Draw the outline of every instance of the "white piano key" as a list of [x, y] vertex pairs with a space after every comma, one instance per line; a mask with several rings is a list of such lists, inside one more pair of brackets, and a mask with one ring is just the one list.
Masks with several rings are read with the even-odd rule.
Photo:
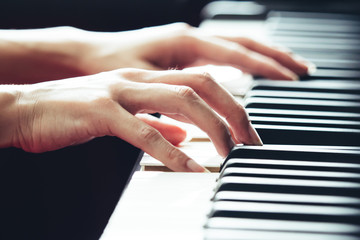
[[212, 228], [223, 229], [231, 229], [265, 231], [302, 232], [325, 233], [330, 234], [353, 233], [359, 233], [360, 231], [359, 226], [348, 224], [335, 223], [319, 222], [311, 222], [313, 221], [305, 222], [301, 221], [281, 220], [260, 219], [242, 218], [235, 218], [217, 217], [213, 217], [207, 222], [206, 227]]
[[307, 203], [316, 204], [341, 205], [345, 205], [360, 206], [360, 198], [349, 197], [339, 196], [333, 196], [309, 194], [297, 194], [275, 193], [258, 192], [238, 191], [222, 191], [215, 194], [213, 201], [221, 200], [236, 201], [247, 201], [270, 202], [287, 202], [300, 203], [309, 204]]
[[310, 240], [358, 240], [359, 238], [355, 236], [339, 234], [326, 234], [294, 232], [285, 232], [263, 231], [246, 230], [226, 229], [205, 229], [204, 238], [207, 240], [220, 240], [218, 239], [227, 240], [290, 240], [288, 239], [295, 240], [305, 240], [303, 239]]

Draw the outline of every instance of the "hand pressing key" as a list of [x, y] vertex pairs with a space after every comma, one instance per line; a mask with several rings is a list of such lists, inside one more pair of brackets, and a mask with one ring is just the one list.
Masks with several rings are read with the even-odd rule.
[[[236, 142], [247, 144], [261, 144], [261, 140], [252, 126], [243, 107], [209, 75], [205, 73], [191, 73], [179, 70], [165, 71], [154, 71], [134, 69], [122, 69], [83, 77], [46, 82], [29, 85], [0, 85], [0, 107], [3, 113], [0, 124], [0, 147], [15, 146], [31, 152], [40, 152], [49, 151], [84, 142], [96, 137], [107, 135], [116, 136], [138, 147], [162, 162], [174, 171], [188, 171], [201, 172], [206, 170], [198, 164], [164, 138], [160, 132], [135, 116], [139, 113], [151, 113], [158, 112], [178, 120], [193, 123], [207, 133], [221, 156], [226, 156], [234, 145], [229, 128], [233, 133]], [[226, 121], [221, 119], [219, 113]]]

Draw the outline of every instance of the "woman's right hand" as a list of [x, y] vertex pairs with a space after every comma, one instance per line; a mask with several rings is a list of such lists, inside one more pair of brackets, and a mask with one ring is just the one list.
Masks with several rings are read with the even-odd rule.
[[[84, 142], [96, 137], [107, 135], [116, 136], [141, 149], [162, 162], [174, 171], [188, 171], [201, 172], [206, 170], [180, 150], [168, 142], [157, 130], [135, 116], [139, 113], [153, 113], [158, 112], [179, 120], [193, 123], [207, 133], [221, 156], [226, 156], [235, 143], [253, 144], [260, 145], [261, 141], [251, 124], [243, 107], [207, 73], [191, 73], [179, 70], [163, 71], [153, 71], [134, 69], [122, 69], [83, 77], [46, 82], [30, 85], [6, 85], [0, 86], [0, 92], [7, 92], [7, 98], [0, 124], [1, 133], [0, 138], [0, 147], [16, 146], [30, 152], [40, 152], [49, 151]], [[234, 141], [230, 133], [229, 127], [233, 133]]]

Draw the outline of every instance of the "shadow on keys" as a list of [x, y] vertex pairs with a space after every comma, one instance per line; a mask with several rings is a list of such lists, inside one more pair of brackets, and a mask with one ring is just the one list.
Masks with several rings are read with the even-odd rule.
[[111, 214], [142, 154], [140, 150], [121, 140], [113, 137], [105, 137], [96, 139], [84, 144], [65, 148], [60, 150], [38, 154], [28, 153], [16, 148], [0, 149], [0, 239], [98, 239], [106, 225]]

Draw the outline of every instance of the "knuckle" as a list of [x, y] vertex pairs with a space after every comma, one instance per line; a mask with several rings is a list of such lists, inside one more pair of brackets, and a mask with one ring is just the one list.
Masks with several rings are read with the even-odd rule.
[[260, 62], [259, 62], [258, 66], [259, 70], [263, 70], [265, 74], [266, 73], [272, 73], [277, 72], [280, 67], [281, 69], [281, 66], [275, 59], [267, 57], [263, 57], [262, 61]]
[[167, 151], [166, 157], [171, 161], [171, 164], [174, 169], [179, 170], [183, 170], [187, 168], [186, 165], [186, 161], [184, 157], [181, 156], [183, 156], [181, 151], [175, 147], [169, 147]]
[[272, 55], [273, 58], [282, 61], [288, 61], [292, 59], [292, 54], [291, 50], [283, 46], [278, 45], [276, 46], [271, 46], [272, 50], [273, 50]]
[[283, 45], [276, 45], [271, 47], [274, 47], [272, 48], [279, 52], [287, 54], [291, 54], [290, 55], [292, 54], [292, 50], [289, 48]]
[[195, 28], [186, 23], [174, 23], [173, 26], [173, 36], [177, 39], [183, 44], [185, 45], [189, 45], [193, 44], [194, 36], [194, 30]]
[[157, 141], [160, 137], [160, 133], [156, 130], [153, 128], [149, 126], [145, 126], [141, 128], [140, 128], [138, 132], [138, 138], [143, 142], [148, 143]]
[[179, 23], [174, 23], [175, 26], [178, 30], [183, 31], [187, 31], [193, 29], [193, 27], [187, 23], [183, 22], [177, 22]]
[[132, 81], [136, 81], [144, 78], [147, 72], [145, 70], [130, 68], [126, 68], [128, 69], [124, 69], [114, 70], [114, 72], [115, 72], [123, 79], [129, 80]]
[[228, 46], [229, 49], [231, 49], [230, 53], [228, 55], [228, 60], [232, 62], [233, 61], [237, 61], [240, 59], [238, 58], [243, 58], [246, 56], [251, 57], [253, 54], [253, 52], [247, 48], [239, 44], [235, 43], [229, 43]]
[[228, 48], [232, 50], [233, 53], [238, 53], [247, 54], [250, 50], [247, 48], [243, 46], [242, 45], [235, 42], [229, 42], [228, 44]]
[[245, 45], [249, 48], [254, 48], [256, 46], [257, 42], [255, 40], [245, 37], [241, 39], [244, 44]]
[[178, 96], [182, 99], [194, 100], [197, 99], [197, 95], [195, 91], [190, 87], [186, 86], [179, 86], [181, 87], [177, 87], [176, 91]]
[[213, 77], [208, 72], [204, 72], [200, 74], [199, 73], [198, 78], [204, 83], [213, 82]]
[[72, 26], [58, 26], [53, 29], [58, 30], [65, 32], [69, 32], [74, 33], [74, 32], [80, 30]]
[[281, 60], [279, 61], [288, 62], [292, 60], [292, 56], [288, 53], [282, 52], [278, 52], [276, 56], [275, 57], [275, 58]]
[[214, 125], [221, 128], [225, 127], [225, 125], [221, 119], [217, 117], [213, 119], [213, 121]]
[[109, 110], [113, 110], [117, 109], [117, 105], [119, 105], [110, 98], [108, 97], [101, 97], [96, 99], [92, 102], [88, 103], [91, 105], [97, 106], [98, 108], [103, 109]]
[[200, 74], [196, 77], [198, 84], [202, 87], [200, 88], [209, 89], [213, 89], [217, 84], [217, 83], [213, 77], [212, 76], [212, 75], [207, 72], [204, 72]]
[[213, 121], [214, 126], [219, 129], [223, 132], [226, 132], [227, 131], [227, 127], [225, 123], [219, 118], [214, 118]]
[[176, 148], [171, 146], [171, 148], [170, 146], [167, 150], [167, 155], [166, 157], [172, 161], [174, 162], [177, 161], [177, 160], [179, 156], [179, 150]]

